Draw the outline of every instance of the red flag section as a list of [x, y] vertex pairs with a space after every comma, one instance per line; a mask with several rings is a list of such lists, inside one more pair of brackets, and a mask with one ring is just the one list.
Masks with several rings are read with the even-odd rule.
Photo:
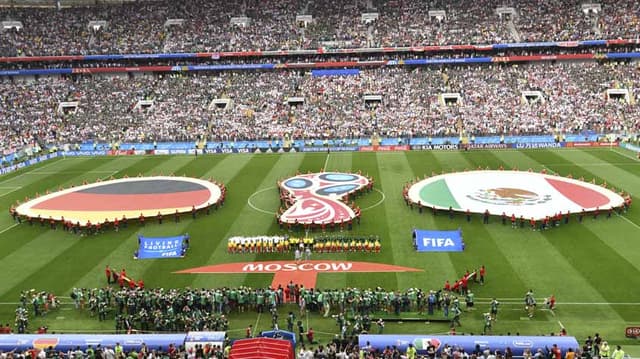
[[230, 352], [229, 359], [253, 359], [257, 358], [266, 359], [294, 359], [294, 352], [291, 342], [286, 340], [269, 338], [252, 338], [246, 339], [236, 340], [233, 344]]
[[547, 182], [552, 185], [555, 189], [567, 198], [580, 206], [584, 208], [590, 208], [603, 207], [609, 204], [610, 200], [606, 195], [585, 186], [574, 184], [566, 181], [549, 178], [546, 178]]
[[302, 262], [286, 261], [270, 261], [258, 262], [230, 263], [198, 267], [179, 271], [176, 273], [275, 273], [272, 283], [272, 287], [277, 288], [279, 284], [284, 287], [291, 281], [296, 284], [303, 285], [307, 288], [315, 288], [316, 280], [319, 273], [369, 272], [415, 272], [422, 271], [419, 269], [380, 263], [325, 260], [311, 260]]

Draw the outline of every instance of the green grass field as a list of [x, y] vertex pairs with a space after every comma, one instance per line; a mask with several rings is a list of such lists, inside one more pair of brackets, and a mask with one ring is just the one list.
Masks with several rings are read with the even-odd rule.
[[[104, 266], [124, 267], [133, 278], [143, 278], [148, 287], [169, 287], [268, 286], [272, 275], [225, 274], [217, 275], [172, 274], [177, 270], [217, 263], [260, 260], [291, 259], [291, 255], [263, 254], [230, 255], [226, 253], [226, 239], [234, 235], [276, 234], [280, 232], [271, 213], [279, 206], [275, 180], [300, 172], [327, 170], [362, 172], [375, 178], [377, 191], [358, 198], [358, 203], [363, 209], [362, 224], [353, 229], [356, 234], [378, 234], [382, 239], [382, 252], [378, 254], [347, 253], [314, 255], [314, 259], [345, 259], [389, 263], [424, 269], [421, 273], [320, 274], [317, 287], [383, 287], [387, 289], [418, 287], [425, 289], [439, 289], [446, 279], [452, 280], [484, 263], [487, 268], [487, 283], [483, 286], [472, 286], [477, 298], [477, 310], [463, 314], [461, 332], [482, 332], [482, 311], [488, 311], [488, 299], [495, 296], [504, 303], [493, 333], [549, 334], [565, 327], [569, 334], [581, 338], [598, 332], [611, 342], [629, 345], [635, 342], [624, 337], [625, 326], [640, 324], [640, 211], [637, 203], [625, 215], [573, 223], [545, 232], [513, 229], [494, 219], [490, 225], [482, 225], [479, 216], [469, 224], [460, 217], [451, 222], [448, 218], [409, 210], [402, 199], [402, 187], [408, 180], [435, 172], [459, 170], [481, 166], [543, 170], [604, 182], [633, 194], [640, 194], [640, 163], [631, 152], [615, 149], [448, 152], [339, 153], [184, 156], [73, 158], [58, 159], [0, 177], [0, 206], [7, 210], [0, 221], [0, 321], [12, 323], [20, 292], [31, 288], [55, 292], [66, 303], [72, 287], [92, 288], [105, 285]], [[7, 211], [11, 204], [34, 194], [101, 178], [157, 174], [161, 172], [215, 179], [227, 184], [228, 194], [225, 207], [209, 216], [141, 228], [134, 224], [126, 230], [89, 237], [78, 237], [65, 232], [14, 224]], [[132, 257], [140, 231], [146, 235], [172, 235], [188, 232], [191, 236], [191, 249], [185, 259], [135, 261]], [[413, 227], [439, 229], [462, 228], [467, 246], [464, 253], [414, 253], [411, 241], [411, 231]], [[43, 323], [55, 332], [106, 332], [114, 330], [113, 321], [101, 322], [67, 304], [44, 318], [32, 319], [31, 329]], [[557, 312], [539, 311], [534, 319], [527, 319], [521, 304], [525, 292], [532, 288], [539, 300], [553, 293], [559, 302]], [[385, 333], [444, 333], [448, 331], [447, 323], [388, 323]], [[259, 329], [268, 329], [270, 319], [247, 313], [231, 316], [231, 335], [243, 336], [242, 328], [254, 323]], [[322, 340], [339, 331], [334, 322], [310, 315], [308, 319]]]

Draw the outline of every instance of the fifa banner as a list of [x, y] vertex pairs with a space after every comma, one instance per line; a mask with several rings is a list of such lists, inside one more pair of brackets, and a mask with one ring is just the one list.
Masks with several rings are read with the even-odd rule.
[[368, 345], [381, 351], [386, 347], [396, 346], [401, 352], [405, 352], [410, 343], [414, 346], [419, 354], [426, 354], [427, 350], [430, 345], [434, 346], [437, 353], [446, 345], [454, 347], [461, 347], [468, 353], [474, 352], [478, 344], [481, 350], [489, 349], [494, 350], [498, 349], [503, 350], [508, 347], [513, 351], [513, 355], [517, 357], [522, 356], [525, 349], [529, 349], [535, 353], [538, 348], [551, 348], [555, 343], [564, 352], [571, 348], [572, 349], [579, 348], [578, 343], [575, 337], [563, 336], [482, 336], [466, 335], [440, 336], [418, 335], [359, 335], [359, 343], [360, 347]]
[[184, 257], [188, 244], [189, 236], [185, 235], [173, 237], [145, 237], [138, 235], [139, 247], [134, 256], [137, 259], [173, 258], [179, 258]]
[[464, 250], [464, 242], [462, 238], [461, 229], [449, 231], [427, 230], [421, 230], [415, 229], [413, 235], [415, 248], [419, 252], [460, 252]]
[[104, 348], [109, 347], [113, 348], [118, 342], [122, 347], [125, 352], [140, 349], [143, 343], [152, 349], [161, 348], [166, 351], [171, 343], [177, 347], [183, 345], [185, 338], [185, 333], [181, 334], [143, 334], [121, 335], [99, 334], [22, 334], [0, 335], [0, 348], [3, 352], [18, 351], [23, 351], [32, 348], [41, 350], [51, 347], [56, 350], [65, 352], [70, 350], [74, 350], [78, 347], [85, 351], [91, 345], [94, 349], [99, 345]]

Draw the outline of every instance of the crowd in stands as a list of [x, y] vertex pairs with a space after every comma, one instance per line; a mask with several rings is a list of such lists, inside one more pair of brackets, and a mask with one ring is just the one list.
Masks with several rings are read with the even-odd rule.
[[[77, 143], [88, 139], [103, 142], [195, 141], [202, 137], [212, 141], [304, 139], [345, 138], [368, 138], [374, 135], [396, 137], [457, 136], [461, 131], [476, 135], [511, 135], [622, 131], [634, 132], [640, 129], [640, 109], [635, 100], [640, 94], [640, 72], [635, 64], [593, 63], [544, 63], [529, 65], [502, 65], [408, 68], [385, 68], [362, 70], [358, 76], [330, 76], [316, 77], [296, 71], [254, 72], [231, 72], [186, 76], [150, 75], [142, 77], [105, 77], [43, 78], [33, 82], [0, 82], [0, 105], [4, 115], [0, 120], [0, 141], [3, 153], [10, 152], [36, 140], [46, 144]], [[630, 91], [630, 103], [607, 99], [606, 92], [608, 88], [624, 88]], [[227, 98], [233, 101], [231, 110], [210, 109], [212, 99]], [[543, 97], [531, 105], [523, 99], [522, 91], [540, 91]], [[444, 106], [441, 93], [460, 93], [458, 104]], [[64, 101], [79, 101], [76, 113], [60, 110], [58, 104]], [[364, 102], [364, 94], [382, 95], [382, 104], [367, 106]], [[286, 103], [290, 96], [304, 97], [304, 103], [295, 107]], [[137, 106], [139, 100], [151, 100], [154, 104], [148, 108]]]
[[[365, 47], [503, 43], [521, 41], [568, 41], [601, 38], [636, 38], [640, 25], [638, 3], [632, 0], [617, 1], [609, 0], [600, 1], [602, 8], [599, 13], [584, 14], [579, 0], [529, 0], [523, 1], [505, 0], [450, 1], [434, 0], [427, 3], [417, 0], [338, 1], [334, 0], [292, 0], [273, 2], [250, 0], [239, 2], [192, 0], [181, 2], [164, 0], [118, 4], [65, 8], [0, 8], [0, 20], [22, 22], [23, 28], [0, 30], [0, 54], [4, 56], [71, 55], [84, 54], [219, 51], [273, 50], [330, 47], [352, 48]], [[251, 21], [244, 26], [231, 24], [231, 18], [247, 16]], [[313, 21], [304, 26], [296, 21], [296, 15], [312, 15]], [[362, 13], [378, 13], [378, 19], [369, 23], [362, 22]], [[500, 16], [494, 11], [499, 7], [513, 8], [516, 14], [506, 13]], [[93, 29], [89, 21], [106, 21], [106, 26]], [[182, 19], [183, 23], [165, 26], [166, 19]], [[445, 11], [445, 17], [430, 16], [429, 11]]]

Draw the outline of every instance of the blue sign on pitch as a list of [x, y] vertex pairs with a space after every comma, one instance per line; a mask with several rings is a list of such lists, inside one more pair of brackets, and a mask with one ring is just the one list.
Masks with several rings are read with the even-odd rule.
[[188, 247], [188, 242], [189, 236], [187, 235], [172, 237], [144, 237], [139, 234], [139, 248], [135, 255], [136, 259], [165, 258], [178, 258], [183, 257]]
[[415, 229], [413, 234], [414, 248], [419, 252], [460, 252], [464, 250], [464, 242], [462, 238], [462, 234], [460, 229], [451, 231], [423, 230], [419, 230]]

